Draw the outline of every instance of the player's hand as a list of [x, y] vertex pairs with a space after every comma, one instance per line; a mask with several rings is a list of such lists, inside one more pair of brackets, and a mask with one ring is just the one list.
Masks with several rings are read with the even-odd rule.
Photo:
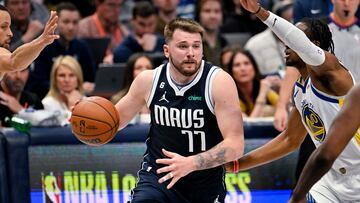
[[240, 2], [243, 8], [244, 8], [250, 12], [253, 13], [255, 13], [259, 8], [258, 0], [240, 0]]
[[191, 172], [194, 171], [194, 162], [192, 158], [179, 155], [179, 154], [167, 151], [163, 148], [162, 151], [167, 158], [157, 159], [156, 162], [158, 164], [162, 164], [167, 165], [157, 170], [157, 174], [166, 173], [163, 177], [159, 179], [159, 183], [162, 183], [169, 180], [171, 181], [167, 186], [168, 190], [169, 189], [181, 178], [185, 176]]
[[293, 200], [292, 196], [288, 202], [289, 203], [307, 203], [307, 202], [306, 198], [304, 198], [298, 201]]
[[55, 34], [55, 30], [57, 26], [58, 18], [58, 17], [55, 11], [51, 11], [50, 17], [48, 21], [45, 26], [43, 33], [40, 36], [40, 37], [44, 42], [47, 45], [52, 43], [55, 39], [59, 39], [59, 35]]

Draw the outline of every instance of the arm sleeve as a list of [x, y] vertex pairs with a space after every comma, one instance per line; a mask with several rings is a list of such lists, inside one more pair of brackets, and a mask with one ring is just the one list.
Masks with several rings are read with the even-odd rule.
[[311, 42], [307, 37], [304, 32], [299, 29], [284, 19], [270, 12], [269, 11], [270, 15], [264, 22], [283, 42], [289, 47], [296, 52], [303, 61], [308, 64], [314, 66], [318, 66], [324, 63], [325, 59], [325, 53], [322, 49]]

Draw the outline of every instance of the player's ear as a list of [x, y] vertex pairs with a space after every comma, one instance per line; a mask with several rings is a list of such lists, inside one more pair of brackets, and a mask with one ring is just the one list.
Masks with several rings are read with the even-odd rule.
[[166, 58], [169, 58], [169, 46], [166, 44], [164, 44], [163, 47], [164, 54]]

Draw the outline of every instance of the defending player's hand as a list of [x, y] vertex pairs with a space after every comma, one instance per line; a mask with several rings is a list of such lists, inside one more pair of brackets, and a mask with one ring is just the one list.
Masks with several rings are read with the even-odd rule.
[[258, 0], [240, 0], [241, 5], [247, 10], [252, 13], [255, 13], [259, 8]]
[[307, 202], [306, 198], [304, 198], [298, 201], [294, 201], [291, 197], [289, 201], [287, 202], [289, 203], [307, 203]]
[[58, 18], [58, 17], [55, 11], [51, 11], [50, 17], [45, 27], [43, 32], [40, 37], [41, 38], [43, 39], [45, 44], [47, 45], [52, 43], [55, 39], [59, 39], [59, 35], [55, 34], [55, 30], [57, 26]]
[[179, 154], [167, 151], [163, 148], [162, 151], [167, 158], [157, 159], [155, 163], [167, 165], [157, 170], [158, 175], [159, 174], [164, 173], [165, 175], [161, 178], [159, 179], [159, 183], [162, 183], [166, 181], [171, 180], [167, 187], [169, 189], [181, 178], [185, 176], [191, 172], [194, 171], [195, 167], [194, 160], [190, 157], [186, 157], [179, 155]]

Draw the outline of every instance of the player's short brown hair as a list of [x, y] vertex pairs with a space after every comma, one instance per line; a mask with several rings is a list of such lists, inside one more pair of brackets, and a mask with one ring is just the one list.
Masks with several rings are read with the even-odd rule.
[[166, 43], [167, 43], [171, 40], [176, 29], [179, 29], [186, 32], [193, 33], [198, 33], [202, 36], [200, 37], [203, 38], [204, 29], [200, 24], [193, 20], [189, 19], [180, 18], [176, 18], [168, 23], [165, 27], [164, 31], [164, 35]]

